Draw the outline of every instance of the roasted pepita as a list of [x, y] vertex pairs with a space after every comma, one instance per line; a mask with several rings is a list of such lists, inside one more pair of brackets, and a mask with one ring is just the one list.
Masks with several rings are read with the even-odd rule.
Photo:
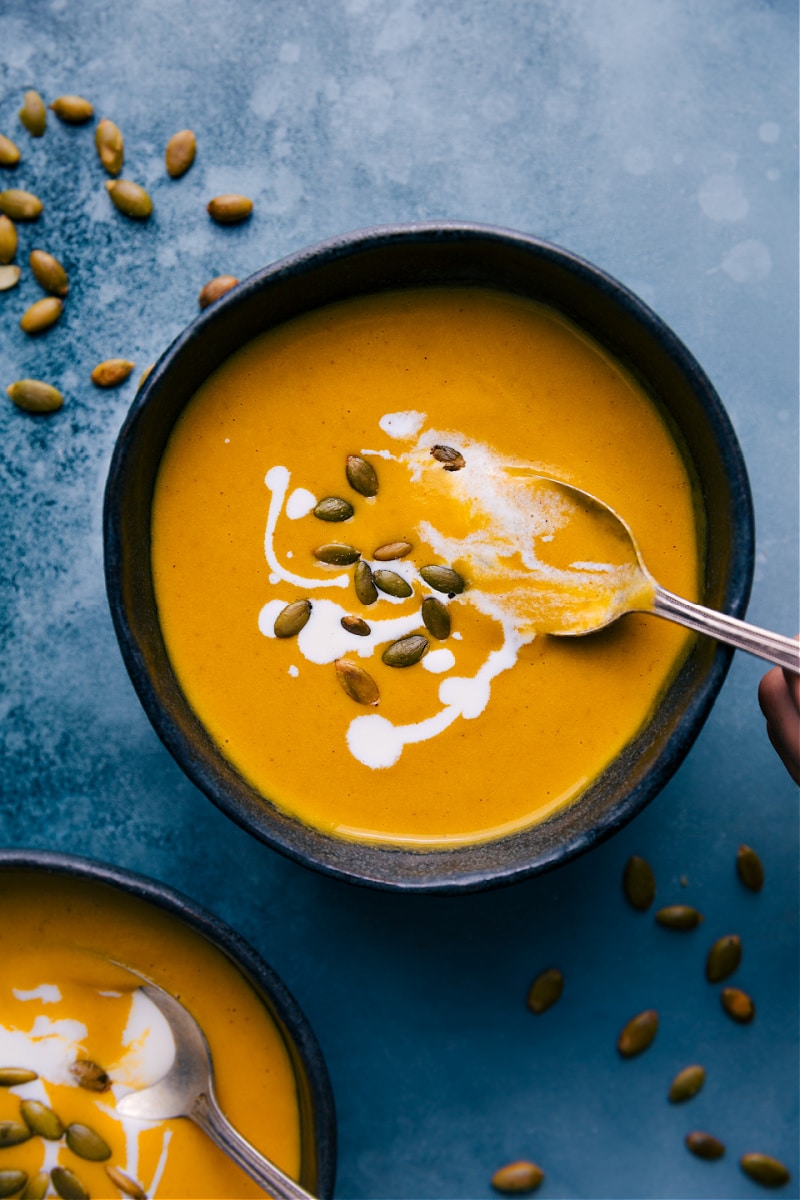
[[12, 264], [5, 265], [0, 265], [0, 291], [10, 290], [18, 284], [21, 272], [19, 266]]
[[21, 157], [20, 151], [16, 144], [6, 136], [0, 133], [0, 166], [5, 167], [13, 167], [17, 165]]
[[402, 540], [384, 544], [378, 547], [373, 552], [372, 558], [379, 561], [391, 561], [401, 559], [407, 556], [413, 548], [411, 543]]
[[31, 379], [21, 379], [7, 386], [6, 390], [13, 403], [28, 413], [37, 414], [45, 414], [54, 412], [61, 408], [63, 401], [62, 394], [54, 387], [42, 381]]
[[413, 590], [410, 584], [398, 573], [387, 569], [376, 569], [372, 576], [376, 587], [385, 594], [398, 598], [407, 598], [413, 594]]
[[105, 1092], [111, 1088], [111, 1078], [102, 1066], [87, 1058], [78, 1058], [70, 1066], [69, 1071], [79, 1087], [92, 1092]]
[[316, 548], [313, 552], [314, 556], [319, 561], [331, 565], [351, 565], [360, 558], [361, 552], [350, 544], [342, 543], [328, 543]]
[[558, 1001], [563, 991], [564, 979], [562, 972], [556, 968], [549, 968], [543, 972], [534, 980], [529, 989], [526, 1002], [529, 1009], [534, 1013], [538, 1015], [545, 1011]]
[[103, 118], [98, 124], [95, 131], [95, 145], [101, 164], [107, 173], [113, 176], [119, 175], [124, 159], [124, 140], [121, 132], [115, 123], [107, 118]]
[[32, 303], [24, 313], [19, 323], [23, 331], [30, 335], [35, 335], [43, 332], [54, 324], [60, 317], [63, 311], [63, 302], [59, 297], [49, 296]]
[[116, 208], [124, 215], [134, 220], [145, 220], [152, 214], [152, 201], [147, 191], [134, 181], [122, 179], [108, 180], [105, 185], [111, 199]]
[[749, 846], [743, 844], [738, 847], [736, 863], [737, 872], [741, 881], [749, 890], [757, 892], [762, 889], [765, 877], [763, 865], [757, 853]]
[[341, 626], [348, 632], [357, 636], [369, 636], [371, 629], [367, 622], [357, 616], [347, 615], [341, 618]]
[[49, 1140], [57, 1141], [64, 1133], [64, 1126], [59, 1116], [52, 1108], [36, 1100], [26, 1099], [21, 1102], [20, 1109], [23, 1119], [32, 1133]]
[[791, 1175], [787, 1167], [775, 1157], [761, 1153], [746, 1153], [740, 1160], [741, 1169], [752, 1179], [763, 1186], [772, 1187], [781, 1187], [790, 1181]]
[[731, 975], [740, 964], [742, 950], [740, 937], [736, 935], [726, 935], [717, 939], [710, 949], [706, 961], [706, 978], [713, 983], [719, 982]]
[[95, 366], [91, 373], [91, 380], [97, 386], [103, 388], [112, 388], [118, 386], [128, 379], [134, 368], [135, 364], [128, 360], [121, 358], [112, 358], [103, 361]]
[[198, 300], [201, 309], [205, 309], [238, 284], [238, 278], [230, 275], [220, 275], [211, 279], [204, 285], [199, 294]]
[[18, 115], [21, 122], [30, 135], [37, 138], [42, 136], [46, 130], [47, 114], [44, 102], [40, 94], [34, 90], [27, 90], [24, 95], [22, 107], [19, 111]]
[[94, 109], [91, 103], [83, 97], [72, 94], [66, 94], [55, 99], [49, 106], [50, 108], [62, 122], [69, 124], [83, 124], [89, 121], [94, 115]]
[[447, 445], [437, 444], [431, 449], [431, 453], [434, 458], [443, 465], [444, 469], [451, 472], [463, 469], [466, 464], [462, 454], [456, 449]]
[[36, 280], [45, 291], [62, 298], [67, 295], [69, 288], [68, 274], [62, 264], [51, 254], [43, 250], [33, 249], [29, 256], [29, 264]]
[[742, 1024], [751, 1022], [755, 1015], [755, 1004], [751, 997], [741, 989], [732, 987], [727, 987], [722, 989], [720, 996], [722, 1006], [725, 1012], [734, 1020]]
[[0, 1087], [12, 1087], [35, 1080], [39, 1077], [36, 1072], [27, 1068], [15, 1067], [2, 1067], [0, 1070]]
[[253, 209], [253, 202], [244, 195], [233, 193], [229, 193], [212, 198], [207, 205], [207, 212], [216, 223], [223, 224], [237, 224], [249, 218]]
[[634, 1016], [623, 1028], [618, 1038], [617, 1047], [620, 1054], [624, 1057], [632, 1057], [639, 1054], [649, 1047], [657, 1034], [659, 1022], [658, 1015], [655, 1010], [646, 1010]]
[[84, 1186], [80, 1179], [73, 1171], [68, 1168], [57, 1166], [51, 1170], [50, 1176], [52, 1184], [58, 1196], [63, 1200], [90, 1200], [90, 1194]]
[[368, 564], [363, 559], [356, 562], [354, 573], [354, 588], [359, 601], [366, 606], [374, 604], [378, 597], [378, 591], [374, 582], [372, 571]]
[[347, 481], [354, 490], [365, 497], [373, 497], [377, 494], [379, 486], [378, 479], [375, 469], [367, 460], [360, 456], [351, 454], [346, 457], [345, 470]]
[[28, 1180], [20, 1196], [20, 1200], [43, 1200], [47, 1195], [50, 1179], [49, 1175], [47, 1171], [41, 1170]]
[[38, 196], [26, 190], [13, 188], [0, 191], [0, 212], [15, 221], [35, 221], [41, 214], [44, 207]]
[[433, 637], [439, 640], [445, 640], [449, 637], [451, 630], [451, 618], [448, 608], [435, 597], [429, 596], [424, 599], [421, 608], [421, 614], [423, 623]]
[[374, 707], [378, 705], [380, 697], [377, 683], [364, 669], [344, 659], [337, 659], [334, 663], [337, 677], [342, 688], [351, 699], [360, 704]]
[[497, 1170], [491, 1178], [491, 1185], [498, 1191], [510, 1194], [520, 1194], [530, 1192], [538, 1188], [545, 1178], [544, 1173], [540, 1167], [532, 1162], [525, 1160], [520, 1160], [505, 1165]]
[[424, 581], [436, 591], [452, 596], [463, 593], [465, 587], [465, 583], [461, 575], [452, 568], [447, 566], [434, 564], [425, 566], [420, 569], [420, 574]]
[[663, 907], [656, 912], [656, 921], [665, 928], [681, 931], [688, 931], [694, 929], [702, 922], [703, 918], [697, 909], [688, 905], [675, 904]]
[[134, 1180], [118, 1167], [114, 1166], [106, 1165], [105, 1170], [110, 1180], [124, 1195], [132, 1200], [147, 1200], [146, 1194], [142, 1187]]
[[414, 634], [397, 640], [387, 647], [382, 654], [382, 660], [388, 667], [403, 668], [411, 666], [419, 662], [429, 648], [429, 641], [424, 635]]
[[194, 133], [190, 130], [186, 129], [176, 132], [168, 141], [165, 152], [165, 161], [167, 172], [171, 178], [179, 178], [188, 171], [194, 161], [196, 154], [196, 139]]
[[653, 902], [656, 891], [656, 883], [654, 874], [648, 862], [641, 856], [635, 855], [630, 857], [625, 867], [623, 875], [623, 889], [628, 902], [639, 911], [646, 911]]
[[354, 514], [353, 506], [345, 499], [334, 496], [328, 496], [319, 501], [313, 511], [314, 516], [321, 520], [333, 523], [342, 522], [351, 518]]
[[703, 1067], [698, 1065], [691, 1065], [684, 1068], [676, 1075], [671, 1084], [668, 1094], [669, 1100], [674, 1103], [679, 1103], [694, 1097], [701, 1089], [705, 1083], [706, 1073]]
[[690, 1152], [703, 1160], [717, 1160], [725, 1155], [725, 1145], [721, 1140], [706, 1132], [700, 1131], [694, 1131], [687, 1134], [685, 1138], [685, 1143]]
[[8, 1120], [6, 1121], [0, 1121], [0, 1148], [21, 1144], [29, 1139], [32, 1135], [28, 1125], [19, 1121]]
[[308, 622], [312, 609], [311, 602], [307, 599], [301, 599], [287, 604], [276, 617], [273, 628], [276, 638], [290, 638], [296, 636]]
[[[9, 1168], [0, 1169], [0, 1197], [9, 1197], [14, 1195], [24, 1188], [28, 1180], [27, 1174], [24, 1170]], [[44, 1191], [40, 1195], [45, 1196]]]
[[103, 1161], [111, 1156], [111, 1149], [102, 1137], [90, 1127], [80, 1123], [71, 1123], [66, 1127], [65, 1134], [66, 1144], [78, 1156], [90, 1161]]
[[0, 213], [0, 264], [8, 264], [12, 262], [17, 250], [18, 238], [16, 228], [12, 220], [4, 213]]

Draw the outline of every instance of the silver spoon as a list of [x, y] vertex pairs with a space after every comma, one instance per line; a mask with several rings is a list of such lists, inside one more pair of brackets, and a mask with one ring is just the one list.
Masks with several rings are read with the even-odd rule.
[[164, 1014], [170, 1026], [175, 1044], [175, 1059], [169, 1071], [154, 1085], [129, 1093], [118, 1102], [116, 1111], [129, 1118], [157, 1121], [186, 1116], [193, 1121], [231, 1158], [275, 1200], [313, 1200], [311, 1194], [253, 1147], [231, 1124], [221, 1111], [214, 1092], [212, 1063], [209, 1049], [200, 1026], [184, 1006], [161, 988], [148, 983], [140, 989]]
[[624, 564], [632, 569], [629, 587], [606, 603], [608, 595], [603, 596], [602, 611], [584, 615], [574, 609], [548, 610], [546, 632], [563, 636], [580, 636], [604, 627], [628, 612], [645, 612], [662, 617], [762, 658], [800, 675], [800, 641], [756, 627], [743, 621], [679, 597], [657, 583], [646, 568], [634, 536], [624, 519], [612, 508], [581, 488], [523, 469], [512, 470], [511, 474], [518, 474], [556, 488], [567, 501], [566, 509], [570, 520], [590, 521], [594, 529], [602, 528], [605, 539], [615, 542]]

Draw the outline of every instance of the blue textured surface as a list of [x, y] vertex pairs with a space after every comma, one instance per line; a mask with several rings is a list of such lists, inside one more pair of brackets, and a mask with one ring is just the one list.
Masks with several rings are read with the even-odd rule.
[[[0, 295], [0, 384], [30, 375], [55, 381], [67, 397], [61, 413], [38, 420], [0, 404], [2, 644], [2, 844], [80, 852], [172, 883], [238, 929], [281, 975], [312, 1022], [329, 1065], [339, 1111], [339, 1198], [488, 1198], [492, 1171], [510, 1158], [533, 1157], [547, 1173], [537, 1197], [741, 1198], [764, 1193], [738, 1170], [739, 1154], [757, 1148], [785, 1160], [798, 1187], [798, 812], [796, 791], [767, 743], [755, 696], [763, 665], [740, 655], [690, 757], [651, 807], [613, 840], [557, 873], [490, 894], [440, 899], [372, 893], [315, 875], [271, 853], [227, 820], [184, 779], [146, 722], [124, 670], [108, 616], [102, 578], [101, 497], [110, 451], [140, 373], [196, 313], [199, 288], [218, 272], [242, 276], [300, 247], [359, 226], [442, 217], [504, 224], [567, 246], [628, 284], [672, 326], [709, 373], [733, 419], [749, 468], [757, 520], [757, 567], [749, 618], [789, 634], [798, 631], [797, 334], [797, 14], [789, 0], [430, 0], [192, 0], [129, 3], [0, 1], [0, 130], [19, 143], [24, 161], [0, 183], [35, 190], [47, 206], [38, 224], [20, 228], [20, 264], [34, 245], [53, 251], [68, 267], [72, 286], [62, 321], [36, 340], [19, 331], [18, 316], [41, 292], [27, 270], [18, 288]], [[29, 86], [48, 98], [77, 91], [120, 126], [126, 138], [126, 175], [151, 189], [156, 213], [145, 226], [126, 221], [109, 205], [90, 127], [69, 128], [51, 117], [45, 138], [30, 140], [15, 116]], [[695, 934], [671, 934], [625, 906], [619, 878], [630, 853], [645, 854], [658, 874], [659, 900], [695, 902], [706, 918]], [[724, 932], [740, 932], [746, 949], [736, 981], [753, 993], [759, 1012], [748, 1028], [727, 1021], [702, 970], [708, 944]], [[662, 1013], [658, 1040], [643, 1058], [620, 1062], [614, 1046], [621, 1024], [650, 1005]], [[224, 230], [207, 220], [204, 203], [222, 191], [245, 191], [256, 203], [251, 222]], [[188, 125], [198, 134], [198, 161], [184, 180], [169, 181], [162, 166], [168, 135]], [[562, 1002], [539, 1019], [523, 1003], [533, 976], [555, 963], [567, 977]], [[685, 1107], [665, 1101], [671, 1075], [691, 1060], [707, 1066], [707, 1087]], [[753, 844], [764, 860], [768, 880], [760, 896], [745, 892], [733, 871], [738, 843]], [[97, 361], [117, 354], [137, 361], [131, 381], [111, 393], [93, 388], [88, 375]], [[694, 1160], [681, 1143], [689, 1128], [710, 1129], [729, 1146], [721, 1163]]]

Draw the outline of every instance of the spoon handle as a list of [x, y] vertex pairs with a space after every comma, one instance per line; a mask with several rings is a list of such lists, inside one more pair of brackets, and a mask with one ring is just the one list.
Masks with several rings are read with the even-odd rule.
[[201, 1129], [253, 1179], [258, 1183], [273, 1200], [313, 1200], [312, 1195], [274, 1164], [265, 1158], [234, 1128], [221, 1111], [213, 1093], [202, 1092], [197, 1098], [189, 1115]]
[[735, 618], [681, 598], [657, 585], [651, 612], [762, 658], [800, 675], [800, 641], [762, 629]]

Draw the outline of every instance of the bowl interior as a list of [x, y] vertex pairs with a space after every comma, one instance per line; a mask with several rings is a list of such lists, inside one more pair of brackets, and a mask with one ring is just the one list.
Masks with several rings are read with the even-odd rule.
[[651, 722], [580, 799], [539, 824], [499, 840], [460, 848], [418, 851], [344, 841], [327, 836], [288, 816], [257, 794], [221, 756], [185, 700], [170, 665], [158, 624], [150, 562], [150, 508], [161, 455], [177, 418], [202, 381], [231, 354], [264, 330], [322, 305], [365, 294], [428, 285], [475, 285], [505, 290], [552, 306], [603, 346], [643, 384], [678, 433], [697, 485], [707, 536], [703, 603], [740, 617], [745, 612], [753, 571], [753, 519], [748, 479], [737, 439], [713, 386], [684, 345], [646, 306], [609, 276], [563, 249], [516, 233], [479, 226], [440, 225], [372, 229], [323, 244], [255, 274], [197, 318], [163, 356], [136, 397], [116, 444], [107, 484], [104, 523], [106, 583], [112, 615], [125, 662], [142, 703], [160, 737], [192, 780], [229, 816], [266, 843], [297, 860], [334, 875], [380, 887], [432, 891], [474, 889], [527, 876], [571, 859], [631, 819], [671, 777], [692, 745], [725, 678], [732, 652], [708, 639], [698, 639]]

